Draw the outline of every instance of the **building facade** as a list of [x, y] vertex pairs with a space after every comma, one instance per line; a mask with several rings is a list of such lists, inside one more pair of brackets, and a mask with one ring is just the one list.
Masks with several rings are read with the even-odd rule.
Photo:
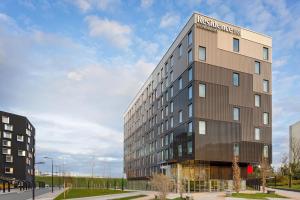
[[202, 15], [194, 12], [191, 17], [152, 73], [134, 99], [124, 115], [124, 170], [129, 180], [147, 180], [154, 173], [163, 172], [176, 180], [199, 180], [197, 188], [216, 187], [220, 187], [220, 182], [206, 182], [210, 180], [232, 180], [232, 161], [234, 156], [238, 156], [241, 168], [242, 179], [247, 179], [247, 166], [252, 165], [258, 165], [263, 156], [272, 163], [272, 59], [272, 39], [268, 36]]
[[0, 142], [1, 140], [0, 147], [1, 154], [0, 159], [0, 181], [9, 181], [10, 183], [28, 187], [31, 186], [33, 178], [34, 157], [35, 147], [35, 128], [26, 117], [6, 112], [0, 111]]
[[292, 163], [294, 159], [293, 151], [294, 152], [296, 151], [292, 150], [292, 149], [300, 145], [300, 121], [298, 122], [297, 122], [293, 124], [289, 127], [289, 159]]

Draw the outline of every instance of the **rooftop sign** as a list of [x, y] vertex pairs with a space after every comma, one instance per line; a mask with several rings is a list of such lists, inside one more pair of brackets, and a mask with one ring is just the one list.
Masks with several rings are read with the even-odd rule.
[[200, 27], [211, 31], [217, 32], [218, 30], [230, 33], [235, 35], [240, 36], [241, 33], [240, 30], [233, 28], [230, 26], [223, 24], [220, 23], [214, 20], [205, 18], [202, 16], [198, 15], [197, 18], [197, 23], [200, 24]]

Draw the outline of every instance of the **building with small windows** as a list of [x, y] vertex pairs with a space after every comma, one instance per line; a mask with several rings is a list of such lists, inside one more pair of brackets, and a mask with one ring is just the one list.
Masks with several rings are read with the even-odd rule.
[[9, 182], [16, 185], [27, 187], [31, 187], [33, 178], [33, 174], [35, 143], [35, 129], [28, 119], [26, 117], [6, 112], [0, 111], [0, 148], [1, 155], [0, 158], [0, 182]]
[[232, 161], [234, 156], [238, 156], [242, 179], [246, 180], [250, 173], [248, 169], [258, 165], [263, 157], [272, 163], [272, 47], [272, 38], [262, 34], [194, 12], [190, 18], [133, 100], [124, 115], [124, 171], [132, 187], [145, 189], [148, 181], [152, 174], [162, 172], [169, 176], [178, 184], [182, 182], [189, 186], [190, 191], [210, 191], [224, 189], [232, 186]]

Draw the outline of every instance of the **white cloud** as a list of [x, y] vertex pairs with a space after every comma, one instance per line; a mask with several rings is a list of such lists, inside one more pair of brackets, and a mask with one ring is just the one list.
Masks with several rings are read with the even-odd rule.
[[74, 0], [76, 1], [72, 1], [81, 11], [86, 12], [93, 9], [98, 9], [104, 11], [109, 10], [113, 10], [120, 4], [120, 0]]
[[161, 19], [160, 23], [160, 27], [163, 28], [167, 28], [171, 27], [176, 26], [179, 24], [180, 20], [180, 16], [176, 14], [172, 13], [166, 13]]
[[111, 43], [117, 47], [122, 48], [127, 48], [131, 43], [131, 39], [132, 29], [127, 25], [123, 25], [118, 22], [113, 20], [103, 19], [96, 16], [89, 16], [84, 19], [87, 21], [89, 28], [89, 32], [90, 36], [95, 37], [102, 37], [106, 39], [111, 42]]
[[144, 8], [148, 8], [152, 5], [154, 1], [152, 0], [141, 0], [141, 7]]

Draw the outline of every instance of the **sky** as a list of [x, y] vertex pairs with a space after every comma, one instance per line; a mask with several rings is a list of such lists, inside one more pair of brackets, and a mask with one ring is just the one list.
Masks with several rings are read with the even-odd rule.
[[[101, 176], [121, 177], [123, 172], [123, 115], [131, 101], [194, 11], [272, 36], [273, 44], [273, 164], [278, 167], [282, 156], [288, 152], [288, 137], [289, 125], [300, 120], [300, 68], [299, 64], [300, 48], [300, 1], [275, 0], [176, 0], [132, 0], [126, 1], [114, 0], [0, 0], [0, 110], [26, 115], [36, 128], [36, 141], [37, 161], [43, 161], [44, 156], [54, 157], [54, 164], [60, 166], [64, 163], [66, 171], [79, 175], [90, 175], [93, 167], [94, 175]], [[43, 171], [50, 171], [50, 161], [37, 167]]]

